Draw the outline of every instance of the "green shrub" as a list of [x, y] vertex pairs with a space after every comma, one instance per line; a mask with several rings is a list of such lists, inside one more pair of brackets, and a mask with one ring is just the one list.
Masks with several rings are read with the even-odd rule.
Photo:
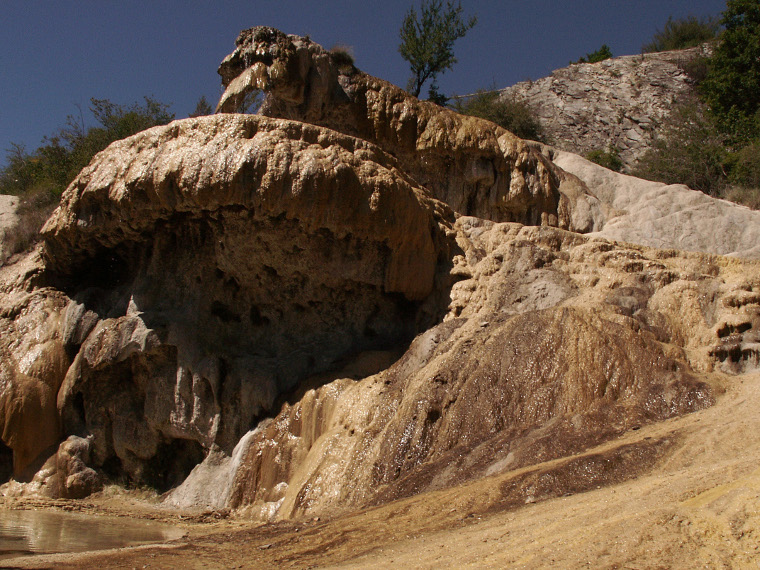
[[603, 44], [599, 49], [593, 52], [587, 54], [575, 62], [570, 63], [595, 63], [600, 62], [613, 57], [611, 50], [607, 44]]
[[672, 184], [683, 184], [712, 195], [718, 195], [727, 183], [725, 171], [728, 154], [724, 139], [720, 134], [713, 119], [706, 112], [703, 104], [695, 99], [676, 107], [659, 132], [652, 146], [639, 161], [634, 169], [633, 174], [638, 177]]
[[337, 44], [328, 51], [334, 63], [340, 68], [347, 67], [353, 69], [355, 64], [355, 60], [350, 46]]
[[760, 134], [759, 123], [757, 115], [760, 110], [760, 3], [756, 0], [728, 0], [726, 9], [721, 20], [724, 30], [710, 60], [707, 76], [700, 86], [702, 96], [716, 118], [721, 129], [731, 137], [733, 144], [743, 145]]
[[618, 148], [610, 147], [607, 151], [601, 150], [594, 150], [587, 153], [585, 157], [589, 160], [606, 168], [620, 173], [623, 167], [623, 162], [620, 158]]
[[760, 187], [749, 187], [729, 185], [720, 192], [720, 197], [727, 200], [744, 205], [755, 210], [760, 210]]
[[731, 163], [730, 180], [732, 184], [750, 188], [760, 188], [760, 141], [756, 140], [742, 148], [733, 155]]
[[545, 137], [539, 121], [529, 106], [524, 102], [514, 97], [505, 96], [501, 92], [494, 90], [479, 90], [475, 95], [467, 98], [457, 98], [452, 108], [459, 113], [479, 117], [493, 122], [511, 132], [520, 138], [545, 142]]
[[694, 85], [699, 86], [705, 79], [708, 73], [709, 67], [709, 58], [699, 55], [698, 56], [688, 59], [679, 63], [680, 69], [684, 71], [690, 79]]
[[13, 144], [7, 152], [6, 164], [0, 171], [0, 193], [21, 196], [18, 212], [20, 220], [10, 248], [14, 253], [25, 250], [39, 239], [39, 230], [58, 202], [61, 194], [82, 168], [90, 162], [95, 154], [113, 142], [153, 126], [167, 123], [174, 118], [168, 111], [168, 106], [146, 97], [143, 105], [120, 106], [107, 100], [91, 99], [91, 110], [99, 126], [85, 129], [82, 117], [69, 116], [65, 127], [53, 136], [44, 138], [41, 146], [31, 153], [27, 152], [23, 145]]
[[678, 50], [697, 46], [716, 37], [720, 26], [719, 21], [715, 17], [705, 18], [699, 18], [692, 16], [675, 20], [670, 16], [663, 29], [656, 32], [651, 41], [642, 46], [642, 53], [649, 53], [673, 50]]

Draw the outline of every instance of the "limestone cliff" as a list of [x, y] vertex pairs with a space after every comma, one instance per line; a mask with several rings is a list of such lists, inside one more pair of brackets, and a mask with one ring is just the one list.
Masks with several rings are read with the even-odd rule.
[[503, 90], [504, 95], [518, 98], [526, 102], [536, 115], [552, 144], [565, 151], [583, 155], [594, 150], [617, 149], [626, 167], [631, 167], [649, 147], [658, 127], [677, 101], [682, 101], [693, 93], [693, 83], [684, 69], [688, 63], [703, 52], [705, 48], [692, 48], [687, 50], [619, 57], [592, 64], [575, 64], [553, 71], [549, 77], [519, 83]]

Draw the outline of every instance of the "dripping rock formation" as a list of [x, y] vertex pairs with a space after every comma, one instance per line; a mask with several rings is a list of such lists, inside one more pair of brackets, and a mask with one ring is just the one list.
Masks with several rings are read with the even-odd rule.
[[[729, 377], [760, 367], [760, 214], [680, 187], [667, 187], [617, 175], [568, 153], [520, 140], [497, 126], [422, 102], [340, 60], [309, 40], [267, 28], [245, 30], [219, 69], [225, 89], [216, 115], [175, 121], [112, 144], [78, 175], [43, 228], [44, 245], [0, 268], [0, 483], [0, 493], [76, 498], [98, 491], [106, 482], [153, 486], [173, 508], [229, 508], [260, 521], [327, 516], [445, 489], [578, 454], [632, 430], [713, 406]], [[645, 473], [671, 449], [653, 441], [626, 455], [578, 455], [572, 474], [545, 471], [554, 483], [513, 490], [513, 507]], [[252, 88], [268, 90], [262, 117], [233, 113]]]

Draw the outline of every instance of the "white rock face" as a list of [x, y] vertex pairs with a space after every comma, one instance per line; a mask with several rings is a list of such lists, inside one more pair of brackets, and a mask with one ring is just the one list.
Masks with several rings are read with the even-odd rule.
[[755, 259], [760, 257], [760, 212], [725, 200], [720, 200], [681, 185], [669, 185], [644, 180], [611, 171], [572, 153], [557, 151], [553, 158], [556, 165], [580, 178], [608, 209], [607, 221], [601, 230], [592, 235], [659, 248], [697, 251]]
[[673, 107], [673, 103], [686, 97], [694, 90], [689, 78], [683, 69], [684, 64], [698, 55], [703, 48], [693, 48], [688, 50], [620, 57], [593, 64], [575, 64], [552, 72], [551, 76], [532, 81], [522, 82], [503, 90], [504, 94], [523, 99], [535, 112], [554, 145], [561, 149], [583, 155], [592, 150], [607, 150], [609, 146], [617, 148], [625, 165], [630, 167], [647, 149], [657, 126]]
[[16, 211], [19, 200], [17, 196], [0, 195], [0, 265], [11, 255], [9, 246], [10, 244], [9, 240], [10, 234], [18, 223], [18, 217]]

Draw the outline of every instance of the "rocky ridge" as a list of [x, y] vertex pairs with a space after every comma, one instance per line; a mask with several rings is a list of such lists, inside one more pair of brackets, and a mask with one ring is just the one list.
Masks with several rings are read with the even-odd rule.
[[[471, 481], [572, 454], [644, 425], [711, 406], [726, 376], [757, 369], [760, 352], [760, 270], [756, 245], [757, 213], [708, 198], [697, 208], [686, 198], [692, 191], [651, 186], [652, 194], [637, 195], [637, 181], [590, 167], [586, 161], [523, 141], [487, 122], [468, 120], [416, 101], [384, 82], [336, 64], [317, 44], [267, 28], [244, 31], [220, 71], [227, 89], [219, 108], [254, 86], [270, 89], [268, 112], [285, 118], [224, 114], [172, 122], [113, 144], [81, 172], [44, 228], [45, 247], [0, 269], [0, 458], [20, 483], [8, 483], [1, 492], [77, 497], [96, 490], [107, 480], [172, 489], [167, 506], [229, 508], [263, 521], [337, 513]], [[604, 462], [580, 458], [576, 469], [592, 479], [606, 470]], [[608, 239], [642, 239], [644, 228], [661, 250]], [[450, 163], [448, 186], [434, 166]], [[571, 477], [552, 491], [584, 486]], [[667, 219], [651, 204], [672, 204]], [[497, 172], [496, 176], [468, 178], [468, 172]], [[714, 224], [733, 229], [716, 239]], [[678, 221], [668, 229], [649, 219]], [[573, 215], [590, 222], [573, 225]]]
[[552, 144], [564, 151], [585, 156], [589, 151], [616, 149], [626, 168], [632, 167], [650, 145], [658, 127], [669, 114], [675, 103], [687, 99], [693, 92], [693, 82], [684, 70], [688, 63], [705, 52], [707, 46], [684, 50], [619, 57], [592, 64], [575, 64], [553, 71], [550, 76], [533, 81], [524, 81], [501, 91], [504, 95], [517, 98], [526, 102], [536, 115]]

